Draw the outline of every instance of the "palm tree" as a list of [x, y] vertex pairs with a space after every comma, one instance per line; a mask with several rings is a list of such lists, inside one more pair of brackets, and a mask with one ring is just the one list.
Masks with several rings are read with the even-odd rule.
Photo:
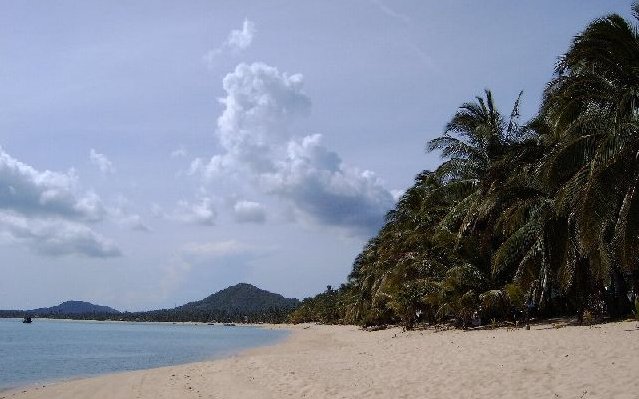
[[[589, 266], [588, 271], [592, 277], [615, 288], [618, 311], [627, 311], [625, 272], [634, 274], [634, 290], [639, 293], [639, 192], [639, 136], [637, 115], [639, 111], [639, 34], [635, 25], [616, 14], [612, 14], [591, 23], [573, 42], [567, 53], [561, 58], [556, 68], [556, 76], [546, 89], [542, 113], [549, 120], [558, 142], [547, 157], [542, 167], [549, 185], [556, 189], [559, 208], [574, 227], [575, 238], [579, 245], [580, 256], [588, 258]], [[639, 19], [639, 7], [636, 3], [633, 8], [634, 19]]]
[[482, 204], [481, 198], [501, 176], [505, 170], [499, 162], [511, 146], [520, 142], [527, 130], [520, 128], [518, 121], [521, 92], [516, 100], [508, 123], [497, 109], [491, 90], [485, 90], [485, 98], [477, 96], [475, 102], [467, 102], [460, 107], [446, 127], [443, 135], [428, 142], [427, 151], [441, 150], [441, 155], [445, 160], [435, 173], [454, 190], [466, 195], [450, 213], [445, 222], [462, 220], [460, 233], [467, 229], [472, 228]]
[[526, 126], [520, 126], [518, 122], [521, 92], [515, 102], [510, 116], [507, 121], [498, 110], [491, 92], [486, 89], [485, 98], [477, 96], [475, 101], [465, 103], [460, 107], [446, 127], [443, 135], [430, 141], [427, 148], [429, 151], [440, 150], [445, 160], [435, 173], [445, 181], [447, 189], [456, 193], [459, 198], [439, 224], [442, 231], [452, 230], [457, 233], [458, 245], [464, 245], [464, 238], [475, 247], [472, 257], [465, 260], [489, 273], [494, 247], [495, 233], [493, 229], [496, 219], [503, 209], [503, 201], [504, 185], [513, 173], [513, 168], [525, 160], [526, 151], [522, 151], [522, 146], [528, 146], [529, 137], [531, 130]]
[[515, 104], [511, 119], [507, 126], [503, 117], [497, 109], [491, 91], [485, 89], [485, 98], [477, 96], [475, 102], [466, 102], [460, 107], [446, 127], [443, 135], [428, 142], [427, 151], [441, 150], [441, 157], [447, 159], [438, 169], [438, 173], [448, 180], [469, 179], [481, 180], [487, 172], [490, 162], [501, 156], [505, 148], [514, 138], [517, 126], [516, 121], [521, 93]]

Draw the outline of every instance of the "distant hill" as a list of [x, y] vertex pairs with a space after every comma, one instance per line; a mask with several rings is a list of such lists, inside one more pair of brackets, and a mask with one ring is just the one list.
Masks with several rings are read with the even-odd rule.
[[199, 301], [192, 302], [170, 309], [164, 309], [145, 312], [123, 313], [118, 316], [120, 320], [171, 322], [185, 322], [189, 321], [206, 322], [212, 321], [221, 322], [246, 322], [257, 323], [261, 322], [280, 323], [285, 321], [289, 313], [299, 305], [299, 299], [286, 298], [281, 295], [270, 292], [245, 283], [240, 283], [217, 292]]
[[27, 312], [42, 316], [47, 315], [73, 315], [96, 314], [117, 314], [121, 313], [117, 310], [107, 306], [96, 305], [88, 302], [80, 301], [66, 301], [57, 306], [35, 309]]
[[236, 313], [253, 314], [266, 311], [270, 309], [291, 310], [297, 307], [300, 303], [298, 299], [292, 298], [286, 298], [281, 295], [267, 291], [246, 283], [241, 283], [222, 290], [207, 297], [199, 301], [191, 302], [176, 308], [176, 310], [195, 311], [222, 311], [230, 313]]
[[68, 301], [56, 306], [25, 311], [19, 310], [0, 310], [0, 317], [23, 317], [27, 315], [35, 315], [43, 317], [81, 319], [95, 319], [99, 320], [112, 319], [127, 321], [171, 322], [207, 322], [211, 321], [224, 322], [249, 322], [253, 323], [264, 322], [277, 323], [284, 322], [291, 311], [299, 306], [300, 300], [293, 298], [286, 298], [281, 295], [267, 291], [246, 283], [240, 283], [217, 292], [199, 301], [192, 302], [170, 309], [165, 309], [137, 312], [120, 312], [112, 308], [79, 301]]

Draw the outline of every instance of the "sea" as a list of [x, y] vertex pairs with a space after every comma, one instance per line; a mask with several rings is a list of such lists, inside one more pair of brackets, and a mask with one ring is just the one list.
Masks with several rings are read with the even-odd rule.
[[282, 330], [272, 330], [246, 326], [230, 326], [199, 324], [146, 323], [57, 320], [49, 319], [34, 319], [32, 324], [24, 324], [21, 319], [0, 319], [0, 391], [16, 387], [108, 373], [152, 368], [230, 356], [245, 349], [276, 343], [285, 338], [288, 333]]

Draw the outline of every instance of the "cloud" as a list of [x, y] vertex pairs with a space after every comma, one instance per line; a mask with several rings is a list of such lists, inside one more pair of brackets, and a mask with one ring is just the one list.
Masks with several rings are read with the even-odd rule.
[[86, 223], [95, 223], [104, 219], [107, 211], [98, 195], [91, 191], [85, 192], [80, 191], [77, 175], [72, 169], [67, 173], [52, 172], [48, 170], [40, 171], [12, 157], [0, 147], [0, 234], [7, 242], [23, 244], [35, 252], [44, 255], [60, 255], [77, 254], [92, 257], [110, 257], [122, 255], [113, 242], [92, 230]]
[[305, 116], [310, 112], [311, 100], [303, 91], [303, 75], [282, 73], [277, 68], [259, 62], [250, 64], [241, 63], [223, 79], [223, 87], [227, 96], [218, 100], [226, 107], [217, 121], [221, 142], [225, 148], [230, 149], [245, 145], [247, 139], [250, 143], [261, 142], [268, 144], [274, 140], [284, 140], [290, 137], [287, 126], [294, 117]]
[[110, 173], [114, 173], [115, 169], [111, 161], [103, 154], [96, 152], [93, 148], [90, 151], [89, 157], [92, 164], [98, 167], [101, 173], [105, 174]]
[[180, 158], [185, 157], [189, 154], [188, 153], [185, 148], [181, 147], [171, 152], [170, 155], [171, 158]]
[[322, 136], [318, 134], [305, 137], [299, 141], [291, 141], [288, 146], [288, 158], [278, 164], [277, 172], [261, 175], [261, 184], [267, 192], [278, 195], [291, 201], [297, 209], [317, 223], [327, 225], [345, 227], [361, 234], [371, 234], [381, 227], [385, 213], [394, 206], [394, 199], [391, 193], [383, 187], [382, 183], [373, 172], [366, 170], [362, 171], [344, 164], [338, 155], [324, 147], [321, 143]]
[[191, 162], [190, 174], [202, 174], [205, 179], [224, 178], [234, 175], [241, 175], [253, 180], [260, 191], [283, 199], [292, 205], [298, 213], [314, 223], [343, 227], [356, 233], [372, 234], [381, 226], [385, 214], [394, 204], [393, 196], [383, 185], [373, 172], [349, 166], [338, 154], [321, 144], [322, 135], [297, 136], [290, 131], [291, 123], [297, 118], [308, 114], [312, 103], [304, 92], [302, 75], [281, 73], [277, 68], [261, 63], [239, 65], [223, 79], [223, 87], [227, 95], [219, 101], [226, 107], [217, 121], [216, 133], [223, 151], [207, 160], [199, 158]]
[[235, 203], [233, 208], [235, 220], [240, 223], [264, 223], [266, 219], [266, 211], [264, 206], [257, 202], [247, 201], [239, 201]]
[[162, 215], [169, 219], [185, 223], [195, 224], [207, 226], [215, 225], [216, 213], [211, 199], [207, 197], [203, 197], [197, 202], [192, 203], [185, 200], [179, 201], [175, 210], [170, 213]]
[[395, 202], [398, 202], [405, 193], [407, 191], [404, 189], [393, 189], [395, 190], [391, 190], [391, 193]]
[[311, 101], [303, 91], [303, 78], [301, 74], [288, 75], [280, 72], [275, 68], [262, 63], [245, 64], [241, 63], [223, 79], [223, 87], [227, 96], [218, 100], [226, 107], [217, 121], [217, 137], [225, 152], [214, 156], [208, 161], [198, 158], [191, 163], [190, 174], [201, 173], [208, 179], [243, 170], [254, 173], [274, 172], [275, 146], [283, 146], [292, 137], [287, 127], [294, 118], [307, 115], [310, 110]]
[[47, 218], [36, 219], [28, 218], [18, 214], [6, 212], [0, 212], [0, 231], [5, 239], [11, 242], [23, 244], [36, 253], [43, 255], [57, 256], [75, 254], [98, 258], [104, 258], [120, 256], [121, 252], [114, 243], [82, 224], [61, 219]]
[[214, 257], [222, 257], [241, 254], [254, 249], [253, 247], [235, 240], [225, 240], [227, 241], [222, 241], [199, 243], [191, 243], [185, 244], [182, 248], [182, 253], [187, 255], [204, 256], [209, 258]]
[[145, 223], [139, 214], [129, 212], [126, 208], [125, 204], [129, 202], [121, 196], [116, 206], [108, 208], [109, 218], [119, 225], [124, 226], [135, 231], [147, 232], [151, 231], [150, 227]]
[[59, 173], [46, 170], [40, 171], [12, 157], [0, 147], [0, 209], [9, 210], [27, 215], [70, 218], [86, 221], [98, 221], [103, 218], [105, 211], [101, 200], [98, 195], [92, 192], [80, 192], [78, 188], [78, 177], [72, 169], [67, 173]]
[[250, 46], [256, 33], [255, 24], [251, 21], [245, 18], [243, 25], [241, 30], [233, 30], [230, 32], [225, 45], [233, 50], [244, 50]]
[[162, 207], [159, 204], [155, 203], [151, 203], [150, 206], [150, 210], [152, 215], [157, 218], [161, 218], [166, 216], [164, 212]]
[[256, 32], [255, 24], [247, 19], [245, 19], [241, 29], [235, 29], [230, 32], [226, 40], [221, 45], [214, 49], [208, 51], [203, 57], [205, 62], [211, 67], [215, 59], [217, 57], [225, 51], [229, 51], [234, 54], [236, 54], [250, 47], [254, 39]]

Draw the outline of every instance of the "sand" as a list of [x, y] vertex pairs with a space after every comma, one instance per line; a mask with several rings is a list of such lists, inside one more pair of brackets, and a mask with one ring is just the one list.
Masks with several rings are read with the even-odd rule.
[[288, 326], [293, 333], [284, 342], [271, 346], [254, 349], [230, 358], [148, 370], [129, 372], [27, 388], [0, 393], [0, 398], [22, 399], [107, 398], [111, 399], [140, 398], [373, 398], [639, 398], [639, 327], [637, 322], [618, 322], [590, 327], [568, 326], [560, 328], [550, 323], [532, 327], [531, 331], [506, 329], [471, 331], [452, 330], [436, 332], [432, 330], [405, 332], [398, 328], [374, 332], [363, 332], [356, 327], [306, 325]]

